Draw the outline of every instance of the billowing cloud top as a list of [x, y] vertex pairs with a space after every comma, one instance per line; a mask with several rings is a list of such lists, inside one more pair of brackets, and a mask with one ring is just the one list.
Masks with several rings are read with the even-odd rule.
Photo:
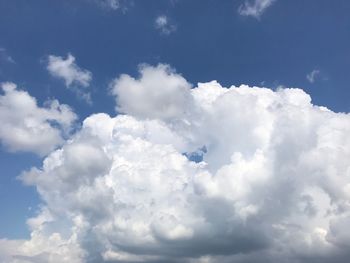
[[35, 99], [26, 92], [17, 89], [17, 86], [13, 83], [2, 83], [1, 86], [3, 93], [0, 97], [0, 118], [1, 122], [0, 129], [0, 142], [11, 151], [21, 151], [34, 152], [41, 155], [45, 155], [55, 149], [56, 147], [64, 142], [62, 135], [66, 134], [70, 130], [73, 123], [77, 117], [68, 105], [61, 104], [56, 100], [50, 101], [46, 103], [46, 107], [39, 107]]
[[[23, 241], [1, 241], [2, 247], [6, 248], [0, 259], [6, 262], [161, 262], [345, 262], [349, 255], [350, 233], [348, 226], [350, 222], [350, 116], [312, 105], [310, 96], [299, 89], [282, 89], [275, 91], [265, 88], [243, 86], [224, 88], [218, 82], [201, 83], [194, 88], [181, 76], [164, 64], [156, 67], [142, 66], [138, 80], [124, 74], [113, 82], [112, 89], [118, 103], [117, 108], [122, 114], [112, 117], [102, 113], [85, 118], [82, 128], [60, 149], [53, 152], [45, 159], [42, 168], [33, 168], [20, 176], [25, 183], [36, 186], [44, 202], [42, 210], [38, 216], [27, 221], [32, 230], [31, 240]], [[195, 163], [193, 156], [199, 156]]]

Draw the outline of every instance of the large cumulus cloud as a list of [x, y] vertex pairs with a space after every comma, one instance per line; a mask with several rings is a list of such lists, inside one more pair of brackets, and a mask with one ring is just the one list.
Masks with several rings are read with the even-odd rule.
[[43, 201], [42, 212], [27, 222], [32, 230], [32, 237], [13, 246], [13, 241], [1, 240], [9, 247], [3, 255], [15, 262], [232, 262], [330, 262], [348, 262], [350, 234], [348, 227], [350, 220], [350, 115], [342, 113], [335, 113], [325, 108], [313, 105], [310, 96], [300, 89], [272, 89], [245, 86], [225, 88], [216, 82], [201, 83], [194, 88], [180, 75], [165, 64], [154, 67], [143, 65], [138, 79], [124, 74], [113, 82], [111, 88], [118, 104], [116, 109], [123, 114], [112, 117], [102, 113], [85, 118], [81, 129], [61, 148], [51, 153], [44, 161], [42, 166], [23, 173], [20, 178], [26, 183], [36, 187]]

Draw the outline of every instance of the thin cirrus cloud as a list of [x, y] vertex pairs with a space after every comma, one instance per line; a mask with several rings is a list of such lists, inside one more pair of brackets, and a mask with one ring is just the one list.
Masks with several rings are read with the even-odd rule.
[[245, 0], [245, 2], [239, 6], [238, 13], [243, 16], [251, 16], [257, 18], [258, 20], [265, 11], [266, 11], [266, 9], [270, 7], [276, 0], [253, 0], [255, 1], [249, 0]]
[[61, 104], [56, 100], [46, 102], [45, 107], [39, 107], [34, 97], [30, 96], [26, 91], [19, 90], [14, 83], [2, 83], [1, 87], [4, 94], [0, 96], [0, 142], [10, 151], [33, 152], [42, 156], [52, 151], [64, 142], [63, 135], [68, 133], [77, 117], [68, 105]]
[[67, 88], [72, 90], [77, 93], [80, 97], [84, 98], [87, 102], [91, 103], [91, 95], [87, 88], [89, 87], [92, 80], [92, 74], [89, 70], [83, 69], [76, 64], [75, 57], [71, 54], [69, 52], [66, 58], [60, 56], [50, 55], [48, 56], [48, 60], [47, 69], [52, 76], [59, 79], [63, 80]]
[[[313, 105], [310, 96], [300, 89], [279, 89], [275, 91], [267, 88], [240, 86], [223, 87], [217, 82], [199, 83], [194, 89], [186, 79], [169, 66], [161, 64], [156, 66], [143, 65], [139, 67], [140, 75], [136, 78], [125, 74], [117, 77], [111, 84], [111, 92], [116, 99], [118, 115], [114, 117], [101, 113], [92, 115], [84, 120], [82, 127], [59, 149], [51, 152], [40, 167], [34, 167], [20, 175], [22, 181], [37, 188], [43, 201], [40, 213], [27, 221], [32, 233], [29, 240], [0, 240], [0, 261], [14, 263], [31, 262], [68, 263], [97, 262], [208, 262], [212, 263], [277, 262], [346, 262], [349, 257], [350, 231], [350, 170], [349, 166], [350, 152], [350, 114], [335, 113], [324, 107]], [[192, 161], [189, 157], [194, 153], [200, 153], [202, 160]]]
[[164, 15], [160, 15], [156, 17], [155, 22], [155, 27], [161, 34], [168, 35], [176, 31], [176, 25], [172, 22], [168, 16]]

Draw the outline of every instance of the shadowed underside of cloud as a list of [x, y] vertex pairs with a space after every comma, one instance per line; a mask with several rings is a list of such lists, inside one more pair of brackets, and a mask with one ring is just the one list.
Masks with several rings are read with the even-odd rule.
[[[201, 83], [194, 88], [180, 75], [166, 65], [151, 66], [143, 65], [137, 78], [123, 75], [113, 81], [110, 88], [116, 98], [119, 115], [112, 117], [102, 113], [93, 115], [84, 120], [82, 127], [62, 148], [52, 152], [44, 161], [42, 167], [24, 172], [20, 177], [25, 183], [36, 187], [43, 201], [43, 207], [37, 217], [27, 220], [32, 232], [30, 240], [20, 241], [1, 240], [0, 261], [11, 262], [190, 262], [312, 262], [349, 262], [350, 231], [348, 227], [350, 220], [350, 116], [313, 105], [309, 95], [299, 89], [282, 89], [275, 91], [265, 88], [243, 86], [224, 88], [218, 82]], [[185, 154], [202, 150], [203, 162], [191, 162]]]

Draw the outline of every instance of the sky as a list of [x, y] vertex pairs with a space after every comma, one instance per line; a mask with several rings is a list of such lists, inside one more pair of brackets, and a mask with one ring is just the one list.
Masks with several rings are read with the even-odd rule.
[[9, 263], [38, 262], [255, 262], [260, 258], [268, 262], [338, 262], [349, 262], [350, 222], [350, 73], [350, 2], [345, 0], [330, 1], [326, 0], [293, 1], [283, 0], [70, 0], [50, 1], [0, 0], [0, 261]]

